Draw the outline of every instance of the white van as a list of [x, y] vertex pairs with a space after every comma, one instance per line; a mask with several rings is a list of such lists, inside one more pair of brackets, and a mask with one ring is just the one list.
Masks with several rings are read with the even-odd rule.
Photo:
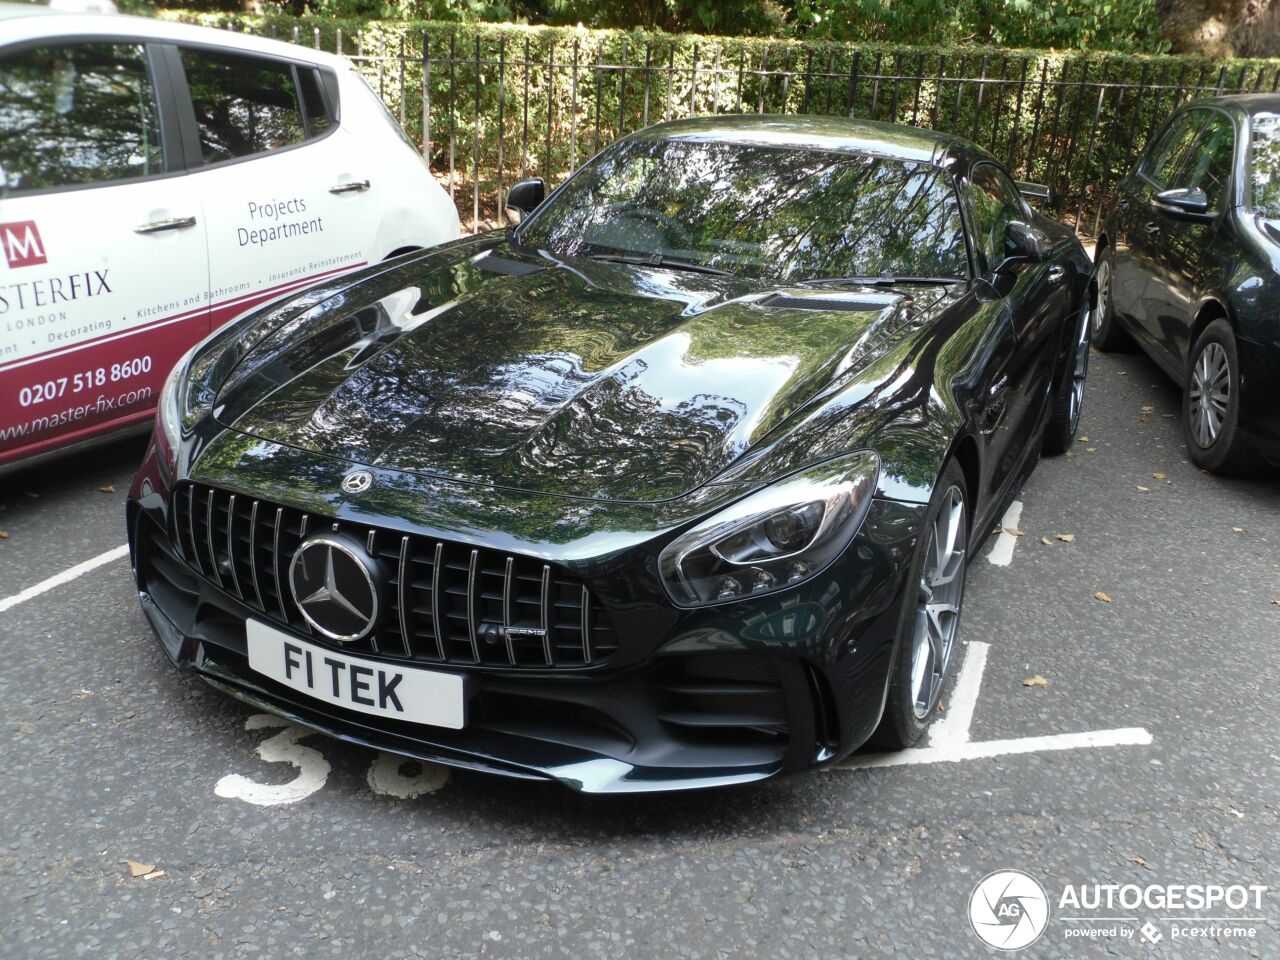
[[174, 362], [208, 332], [249, 309], [337, 273], [454, 238], [460, 232], [457, 211], [389, 113], [348, 62], [335, 55], [240, 34], [127, 16], [54, 13], [46, 7], [0, 3], [0, 468], [149, 424], [161, 385]]

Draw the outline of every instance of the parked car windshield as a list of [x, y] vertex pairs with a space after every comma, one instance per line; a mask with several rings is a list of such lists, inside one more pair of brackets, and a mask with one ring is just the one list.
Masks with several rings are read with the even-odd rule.
[[1253, 189], [1253, 204], [1256, 212], [1265, 218], [1280, 220], [1280, 115], [1262, 115], [1253, 117], [1251, 122], [1252, 136], [1251, 158]]
[[617, 144], [578, 174], [518, 233], [519, 242], [565, 256], [653, 256], [716, 268], [742, 275], [790, 282], [836, 276], [920, 276], [965, 279], [968, 263], [959, 208], [950, 175], [932, 164], [807, 149], [715, 142], [640, 140]]

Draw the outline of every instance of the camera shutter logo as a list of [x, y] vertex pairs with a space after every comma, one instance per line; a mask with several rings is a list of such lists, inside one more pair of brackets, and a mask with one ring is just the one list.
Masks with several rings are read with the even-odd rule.
[[1013, 951], [1029, 946], [1043, 934], [1049, 919], [1049, 903], [1045, 890], [1033, 877], [1019, 870], [1000, 870], [987, 875], [974, 887], [969, 900], [969, 920], [974, 933], [985, 943], [1000, 950]]

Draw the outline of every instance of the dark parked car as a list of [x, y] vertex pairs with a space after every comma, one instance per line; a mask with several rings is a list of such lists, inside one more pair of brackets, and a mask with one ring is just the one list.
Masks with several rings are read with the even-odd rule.
[[667, 123], [611, 145], [544, 201], [541, 181], [517, 184], [508, 202], [528, 215], [516, 230], [473, 237], [332, 281], [219, 330], [180, 365], [165, 389], [152, 447], [130, 492], [128, 524], [141, 603], [169, 657], [235, 697], [336, 736], [417, 757], [609, 793], [746, 782], [840, 758], [873, 736], [891, 748], [916, 742], [933, 716], [953, 659], [967, 561], [1045, 447], [1059, 452], [1072, 442], [1087, 372], [1092, 266], [1072, 232], [1032, 212], [1001, 165], [966, 141], [906, 128], [834, 119], [740, 117]]
[[1102, 349], [1121, 349], [1134, 340], [1183, 388], [1183, 431], [1192, 460], [1206, 469], [1228, 473], [1249, 471], [1261, 457], [1280, 465], [1280, 95], [1254, 94], [1200, 100], [1177, 110], [1154, 139], [1136, 169], [1120, 185], [1097, 247], [1097, 279], [1102, 304], [1096, 315], [1094, 342]]

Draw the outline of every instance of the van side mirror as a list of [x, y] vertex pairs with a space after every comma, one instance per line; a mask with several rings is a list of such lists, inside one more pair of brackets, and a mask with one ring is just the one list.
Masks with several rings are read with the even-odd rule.
[[517, 224], [544, 202], [546, 191], [544, 179], [535, 177], [519, 181], [511, 187], [506, 198], [506, 210], [508, 217]]
[[1005, 257], [994, 269], [995, 274], [1007, 273], [1015, 266], [1025, 263], [1040, 263], [1046, 258], [1047, 239], [1036, 227], [1022, 221], [1013, 220], [1006, 225], [1005, 236]]
[[1209, 209], [1208, 199], [1203, 189], [1196, 187], [1165, 190], [1155, 195], [1151, 201], [1153, 209], [1173, 219], [1197, 222], [1205, 222], [1212, 219], [1214, 215]]

